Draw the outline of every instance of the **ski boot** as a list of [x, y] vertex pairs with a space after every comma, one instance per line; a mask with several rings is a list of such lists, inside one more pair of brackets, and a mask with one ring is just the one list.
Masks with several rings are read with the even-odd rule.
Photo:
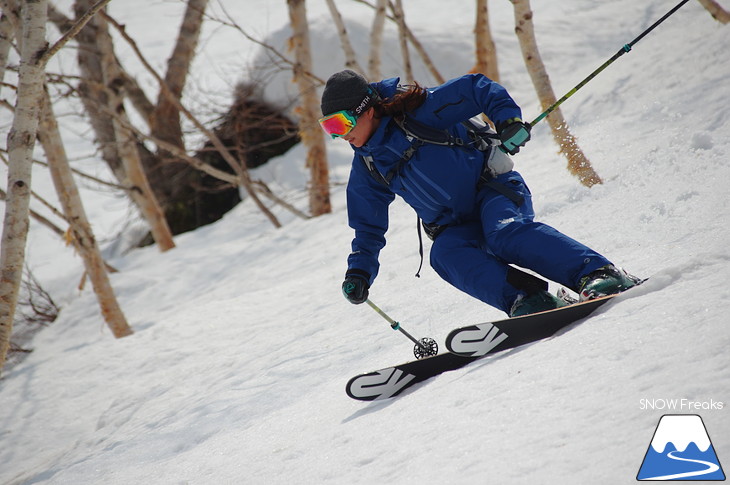
[[596, 270], [581, 278], [579, 288], [579, 297], [580, 301], [584, 301], [622, 292], [636, 285], [641, 283], [642, 280], [613, 265], [607, 265]]
[[564, 287], [560, 287], [556, 292], [556, 296], [560, 299], [564, 301], [567, 305], [571, 305], [580, 301], [579, 299], [575, 297]]
[[563, 307], [568, 305], [565, 300], [559, 298], [546, 291], [542, 290], [528, 295], [519, 295], [513, 304], [509, 313], [510, 317], [514, 317], [536, 313]]

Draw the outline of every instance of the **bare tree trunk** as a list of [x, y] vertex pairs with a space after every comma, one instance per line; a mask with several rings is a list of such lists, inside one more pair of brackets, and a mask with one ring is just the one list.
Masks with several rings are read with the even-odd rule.
[[[117, 149], [117, 142], [113, 122], [105, 112], [104, 108], [109, 106], [109, 94], [105, 88], [101, 54], [101, 48], [105, 45], [112, 45], [112, 40], [107, 27], [101, 18], [97, 17], [89, 22], [76, 38], [78, 44], [77, 59], [81, 75], [78, 90], [81, 95], [81, 100], [87, 114], [103, 159], [111, 169], [115, 177], [120, 184], [124, 185], [127, 177]], [[74, 5], [75, 14], [78, 19], [92, 4], [92, 0], [77, 0]]]
[[476, 0], [476, 19], [474, 33], [475, 33], [476, 55], [476, 62], [472, 72], [481, 73], [494, 81], [499, 82], [499, 74], [496, 51], [496, 46], [492, 37], [489, 23], [488, 4], [488, 0]]
[[[159, 249], [163, 252], [175, 247], [172, 235], [164, 214], [151, 187], [144, 171], [137, 146], [137, 140], [124, 122], [128, 120], [124, 104], [123, 89], [125, 76], [111, 49], [111, 43], [99, 43], [99, 49], [103, 82], [106, 87], [107, 99], [110, 109], [116, 115], [111, 118], [115, 138], [117, 142], [117, 153], [123, 165], [125, 177], [124, 185], [133, 187], [130, 193], [131, 197], [136, 203], [149, 226], [153, 237]], [[104, 20], [100, 18], [99, 23], [104, 25], [104, 30], [107, 30]], [[179, 127], [179, 117], [177, 123]]]
[[29, 224], [29, 204], [30, 198], [32, 153], [34, 148], [38, 124], [38, 116], [44, 78], [44, 66], [41, 59], [48, 46], [45, 40], [46, 26], [46, 0], [23, 2], [21, 14], [20, 65], [17, 98], [13, 124], [7, 138], [9, 158], [7, 194], [0, 257], [0, 372], [6, 359], [19, 290], [21, 284]]
[[[443, 84], [447, 80], [443, 77], [435, 66], [432, 60], [419, 40], [415, 36], [411, 30], [405, 24], [405, 31], [409, 41], [410, 41], [414, 48], [421, 58], [427, 68], [438, 84]], [[391, 1], [391, 10], [393, 7]]]
[[2, 0], [0, 3], [0, 8], [3, 12], [0, 16], [0, 90], [2, 89], [2, 85], [10, 51], [14, 37], [18, 28], [17, 23], [19, 16], [15, 0]]
[[371, 31], [370, 52], [368, 64], [369, 78], [374, 81], [379, 81], [381, 78], [381, 53], [383, 41], [384, 24], [386, 17], [386, 9], [388, 5], [388, 0], [377, 0], [374, 19], [373, 20]]
[[104, 9], [111, 0], [97, 0], [84, 14], [77, 18], [73, 25], [66, 31], [62, 35], [43, 55], [43, 63], [46, 64], [48, 60], [63, 48], [70, 40], [75, 38], [83, 28], [100, 10]]
[[348, 34], [342, 17], [333, 0], [326, 0], [329, 9], [338, 31], [338, 33], [345, 57], [345, 67], [364, 75], [366, 74], [357, 61], [355, 52], [350, 42]]
[[92, 16], [110, 0], [100, 0], [66, 33], [50, 48], [45, 42], [48, 0], [27, 0], [22, 3], [20, 22], [21, 34], [17, 40], [20, 47], [20, 68], [14, 120], [8, 136], [8, 181], [0, 258], [0, 372], [6, 358], [22, 275], [29, 222], [32, 154], [37, 136], [39, 119], [43, 102], [45, 66], [50, 57], [59, 50], [89, 21]]
[[[144, 92], [138, 84], [135, 79], [124, 73], [124, 90], [132, 104], [148, 125], [151, 125], [151, 120], [154, 109], [154, 105], [149, 100]], [[73, 25], [73, 21], [63, 13], [59, 11], [51, 4], [48, 4], [48, 11], [49, 21], [55, 25], [60, 32], [65, 32]], [[83, 35], [77, 35], [76, 39], [82, 44]]]
[[[529, 0], [509, 0], [513, 3], [516, 26], [515, 31], [519, 40], [524, 60], [543, 109], [547, 109], [557, 101], [544, 65], [541, 59], [537, 45], [532, 22], [533, 15], [530, 6]], [[555, 109], [547, 118], [555, 140], [560, 147], [560, 152], [568, 159], [568, 168], [571, 173], [579, 178], [582, 184], [589, 187], [602, 182], [570, 132], [560, 109]]]
[[730, 13], [726, 10], [718, 3], [714, 0], [698, 0], [700, 4], [706, 8], [715, 19], [724, 24], [730, 23]]
[[117, 301], [107, 274], [104, 262], [83, 206], [63, 145], [51, 104], [50, 96], [44, 90], [39, 130], [41, 142], [46, 153], [52, 178], [67, 221], [74, 239], [74, 245], [83, 259], [87, 274], [89, 275], [100, 306], [103, 317], [116, 339], [133, 334]]
[[[151, 120], [150, 131], [153, 137], [182, 149], [185, 148], [181, 119], [180, 104], [191, 64], [194, 58], [208, 0], [187, 0], [187, 5], [179, 31], [176, 43], [167, 63], [167, 70], [164, 76], [165, 89], [160, 88]], [[199, 208], [204, 204], [201, 198], [201, 174], [170, 152], [157, 145], [156, 156], [147, 160], [146, 168], [151, 181], [165, 209], [166, 214], [175, 233], [181, 233], [198, 226]]]
[[131, 198], [136, 200], [138, 206], [149, 226], [152, 236], [160, 251], [163, 252], [175, 248], [173, 237], [164, 214], [151, 187], [144, 171], [137, 147], [137, 141], [132, 132], [121, 122], [119, 118], [126, 119], [126, 112], [123, 108], [123, 99], [119, 96], [116, 111], [117, 115], [112, 120], [118, 143], [117, 149], [124, 166], [125, 172], [128, 178]]
[[[175, 47], [171, 56], [168, 60], [166, 76], [164, 80], [175, 99], [180, 100], [185, 86], [188, 72], [195, 53], [208, 0], [188, 0], [186, 9]], [[170, 96], [160, 92], [152, 120], [151, 133], [156, 137], [184, 148], [180, 114], [177, 105], [170, 100]]]
[[[409, 28], [406, 25], [405, 29], [408, 40], [410, 41], [414, 48], [421, 58], [427, 68], [438, 84], [442, 84], [447, 81], [439, 72], [424, 47]], [[378, 8], [366, 0], [354, 0], [376, 10]], [[391, 20], [395, 21], [395, 18], [387, 17]], [[393, 5], [391, 1], [390, 8], [393, 9]]]
[[[48, 219], [40, 214], [36, 212], [31, 208], [29, 215], [39, 223], [47, 227], [59, 237], [63, 238], [64, 234], [64, 231]], [[4, 190], [0, 190], [0, 200], [6, 200], [7, 195]]]
[[[123, 103], [123, 87], [127, 85], [128, 76], [124, 73], [114, 53], [112, 39], [103, 17], [99, 16], [90, 21], [77, 37], [79, 43], [78, 60], [82, 75], [79, 91], [101, 150], [102, 156], [121, 185], [134, 187], [129, 193], [131, 198], [150, 227], [153, 238], [162, 252], [175, 247], [171, 232], [161, 208], [142, 168], [137, 141], [128, 129], [120, 124], [117, 117], [108, 115], [109, 109], [120, 117], [127, 118]], [[75, 5], [76, 18], [82, 17], [95, 2], [91, 0], [78, 0]]]
[[[179, 111], [202, 133], [206, 136], [236, 175], [237, 185], [243, 186], [258, 208], [263, 212], [276, 228], [280, 228], [281, 224], [275, 216], [261, 201], [257, 194], [250, 177], [245, 161], [236, 160], [218, 136], [210, 130], [186, 109], [179, 100], [175, 99], [162, 78], [153, 68], [142, 54], [134, 40], [128, 35], [123, 27], [106, 15], [102, 14], [106, 20], [112, 23], [124, 39], [128, 42], [139, 59], [151, 75], [155, 78], [163, 92], [176, 104]], [[161, 140], [160, 143], [165, 144], [164, 150], [180, 150], [178, 156], [185, 157], [185, 151]], [[198, 166], [205, 166], [201, 162]]]
[[[236, 185], [244, 187], [256, 205], [276, 227], [282, 226], [272, 212], [261, 202], [251, 181], [243, 151], [237, 150], [238, 159], [234, 157], [218, 137], [195, 118], [181, 103], [181, 97], [190, 63], [195, 49], [206, 3], [199, 0], [189, 0], [188, 7], [175, 50], [169, 62], [167, 80], [163, 79], [147, 61], [135, 42], [121, 25], [105, 13], [101, 15], [126, 40], [145, 67], [155, 78], [160, 86], [159, 103], [169, 105], [160, 111], [155, 111], [151, 124], [153, 135], [149, 138], [154, 140], [158, 147], [157, 156], [144, 158], [145, 168], [155, 190], [161, 201], [170, 224], [176, 233], [183, 232], [199, 226], [198, 204], [202, 204], [205, 210], [205, 195], [208, 189], [200, 179], [201, 175], [189, 166], [190, 157], [184, 156], [184, 144], [178, 128], [164, 131], [157, 136], [155, 132], [165, 123], [160, 119], [173, 112], [175, 120], [168, 120], [169, 124], [179, 124], [181, 114], [194, 124], [209, 140], [235, 175]], [[133, 96], [141, 102], [134, 102], [144, 108], [148, 104], [142, 96]], [[215, 169], [202, 163], [194, 163], [197, 168]]]
[[408, 81], [414, 81], [410, 56], [408, 48], [407, 33], [405, 18], [405, 13], [402, 4], [402, 0], [395, 0], [395, 4], [390, 3], [398, 28], [401, 52], [402, 56], [405, 75]]
[[310, 169], [311, 179], [309, 190], [310, 212], [314, 217], [331, 212], [328, 166], [324, 141], [324, 134], [318, 123], [319, 113], [319, 101], [315, 86], [305, 74], [312, 71], [312, 64], [305, 0], [287, 0], [292, 31], [292, 44], [295, 52], [296, 64], [293, 71], [294, 79], [298, 85], [301, 100], [301, 104], [298, 110], [300, 117], [300, 134], [302, 141], [307, 148], [307, 165]]

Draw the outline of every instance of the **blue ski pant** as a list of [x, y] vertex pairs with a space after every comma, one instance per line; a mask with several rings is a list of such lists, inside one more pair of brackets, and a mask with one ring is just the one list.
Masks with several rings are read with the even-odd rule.
[[588, 247], [572, 239], [550, 226], [535, 221], [530, 191], [519, 173], [512, 171], [498, 176], [495, 180], [519, 194], [525, 200], [519, 205], [488, 186], [479, 191], [477, 202], [478, 212], [472, 221], [447, 227], [434, 241], [430, 254], [431, 265], [442, 278], [457, 288], [478, 299], [508, 313], [517, 296], [525, 292], [507, 283], [508, 263], [533, 271], [547, 279], [576, 290], [582, 277], [595, 270], [610, 263], [606, 258]]

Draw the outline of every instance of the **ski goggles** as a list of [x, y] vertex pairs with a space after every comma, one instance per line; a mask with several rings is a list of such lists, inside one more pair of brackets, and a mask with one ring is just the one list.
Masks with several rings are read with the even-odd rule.
[[357, 118], [351, 110], [342, 110], [323, 117], [318, 120], [325, 132], [333, 138], [342, 137], [348, 134], [357, 124]]

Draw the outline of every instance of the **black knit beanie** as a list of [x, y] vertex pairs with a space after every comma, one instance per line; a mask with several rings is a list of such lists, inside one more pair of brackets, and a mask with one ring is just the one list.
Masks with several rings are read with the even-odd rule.
[[369, 85], [366, 79], [357, 73], [351, 70], [344, 70], [334, 74], [328, 79], [322, 95], [321, 104], [322, 115], [327, 115], [342, 110], [352, 110], [356, 116], [360, 115], [371, 106], [379, 99], [377, 94]]

